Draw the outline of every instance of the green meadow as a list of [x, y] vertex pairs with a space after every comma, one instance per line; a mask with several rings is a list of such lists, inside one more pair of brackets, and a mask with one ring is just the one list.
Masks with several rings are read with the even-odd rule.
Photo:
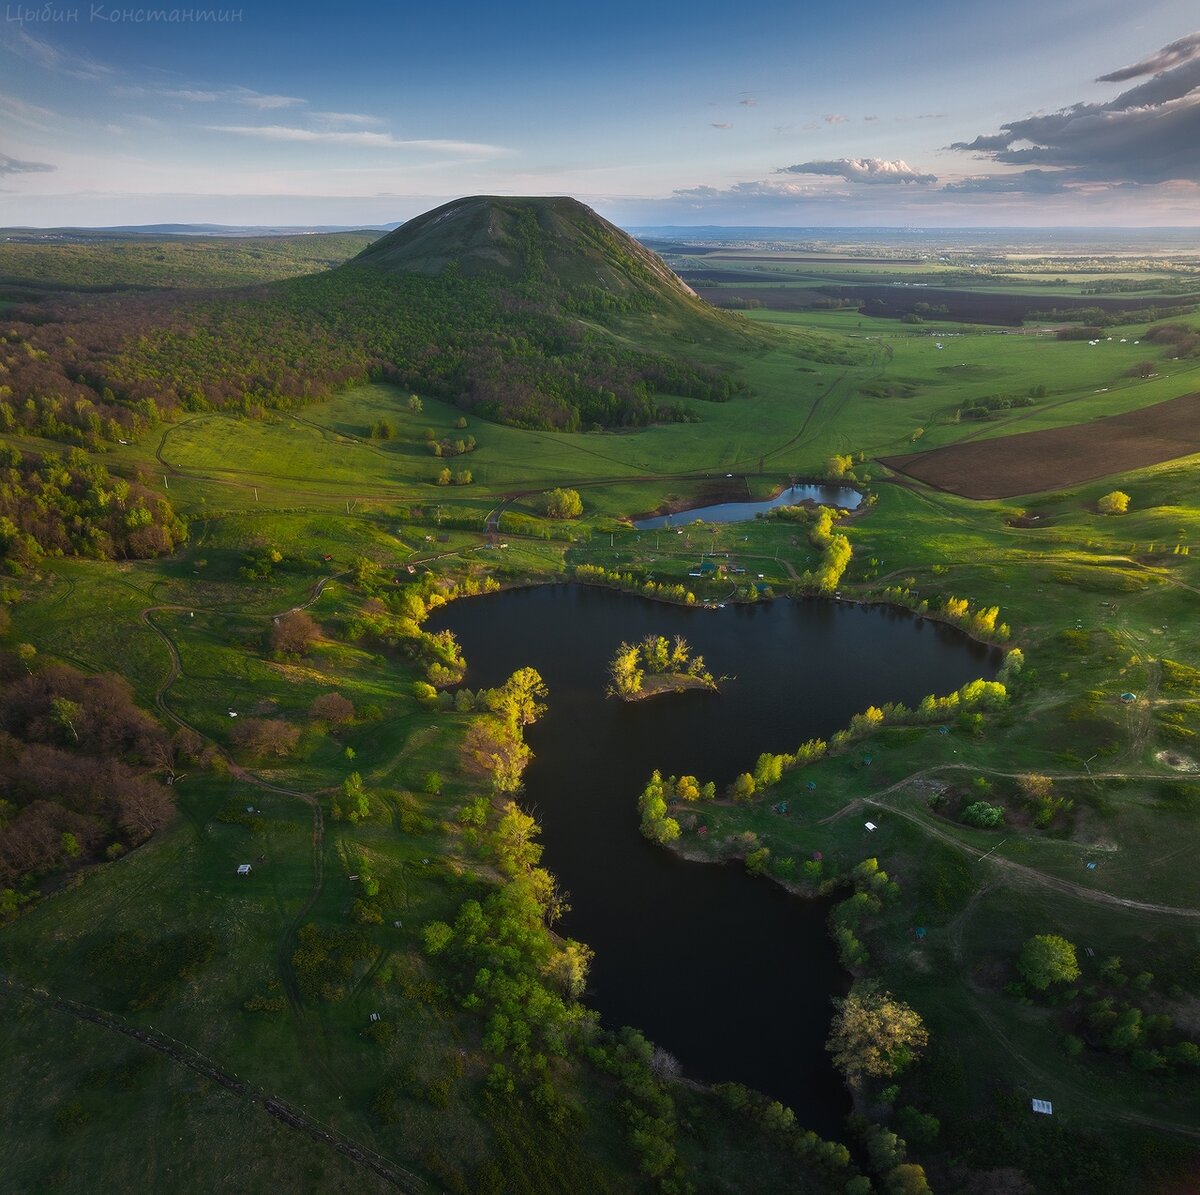
[[[420, 702], [412, 686], [424, 674], [403, 652], [359, 632], [371, 594], [434, 579], [512, 584], [561, 578], [583, 563], [653, 581], [686, 582], [704, 552], [728, 552], [781, 596], [819, 561], [802, 524], [777, 520], [637, 533], [621, 518], [705, 497], [764, 497], [792, 479], [822, 479], [832, 454], [850, 454], [869, 503], [841, 524], [854, 553], [840, 586], [844, 599], [886, 601], [893, 586], [939, 606], [951, 596], [998, 608], [1026, 662], [1005, 709], [976, 720], [885, 727], [740, 804], [722, 798], [689, 812], [680, 849], [731, 862], [766, 847], [769, 876], [796, 889], [815, 852], [839, 896], [853, 866], [872, 855], [899, 882], [900, 896], [859, 929], [868, 958], [852, 966], [921, 1010], [934, 1045], [884, 1102], [936, 1116], [941, 1133], [909, 1145], [914, 1158], [957, 1156], [984, 1170], [1015, 1164], [1048, 1176], [1045, 1191], [1153, 1191], [1196, 1164], [1197, 1072], [1134, 1065], [1131, 1054], [1067, 1043], [1087, 1002], [1130, 995], [1189, 1033], [1200, 977], [1193, 859], [1200, 846], [1200, 707], [1187, 685], [1171, 690], [1163, 660], [1200, 668], [1192, 622], [1200, 580], [1200, 471], [1193, 457], [1062, 492], [1048, 477], [1035, 527], [1019, 520], [1029, 499], [976, 503], [892, 480], [874, 456], [1091, 420], [1190, 392], [1200, 365], [1166, 360], [1136, 324], [1093, 346], [1040, 334], [932, 324], [914, 328], [849, 312], [757, 313], [748, 317], [777, 334], [765, 348], [688, 347], [693, 356], [733, 367], [752, 392], [722, 405], [684, 399], [698, 422], [566, 435], [491, 424], [429, 397], [413, 412], [406, 392], [380, 382], [353, 387], [322, 404], [253, 420], [212, 413], [190, 414], [102, 457], [113, 472], [142, 471], [189, 519], [189, 543], [175, 556], [137, 563], [48, 558], [13, 585], [13, 640], [87, 672], [119, 671], [166, 724], [194, 727], [222, 761], [176, 779], [174, 825], [126, 857], [48, 878], [45, 892], [0, 930], [0, 970], [18, 980], [166, 1033], [413, 1174], [412, 1190], [530, 1191], [654, 1189], [628, 1139], [615, 1080], [575, 1060], [554, 1063], [570, 1116], [559, 1124], [496, 1094], [480, 1020], [463, 1007], [423, 931], [497, 889], [498, 860], [460, 815], [480, 785], [463, 762], [472, 713]], [[0, 1107], [18, 1145], [5, 1164], [13, 1190], [385, 1189], [385, 1180], [130, 1039], [7, 991]], [[710, 1094], [679, 1091], [680, 1152], [697, 1159], [696, 1190], [795, 1190], [792, 1155], [726, 1131]], [[1082, 975], [1072, 996], [1020, 989], [1013, 962], [1025, 937], [1058, 932], [1080, 947]], [[355, 953], [339, 1000], [298, 990], [294, 961], [307, 925]], [[488, 518], [501, 509], [537, 518], [544, 490], [578, 487], [585, 514], [571, 527], [545, 520], [489, 535]], [[234, 732], [248, 718], [283, 719], [301, 731], [288, 758], [253, 758]], [[302, 659], [278, 658], [267, 645], [275, 617], [304, 605], [321, 635]], [[370, 793], [370, 815], [356, 824], [333, 819], [333, 801], [353, 771]], [[1020, 777], [1045, 775], [1062, 801], [1046, 825], [1034, 825]], [[967, 401], [1039, 391], [1033, 403], [976, 423], [955, 417]], [[313, 700], [333, 690], [354, 703], [354, 720], [333, 730], [308, 715]], [[989, 831], [962, 822], [963, 806], [978, 793], [1006, 809], [1006, 825]], [[355, 921], [363, 873], [380, 880], [387, 912], [379, 924]], [[432, 439], [477, 438], [475, 451], [447, 460], [430, 453]], [[1096, 500], [1117, 487], [1131, 495], [1129, 514], [1097, 515]], [[1054, 1098], [1060, 1119], [1029, 1127], [1029, 1097]], [[280, 557], [268, 576], [247, 577], [247, 557], [264, 549]], [[471, 485], [435, 485], [442, 465], [472, 470]], [[699, 600], [730, 599], [727, 582], [703, 582]], [[747, 771], [760, 751], [792, 750], [796, 744], [747, 744]], [[1158, 376], [1136, 381], [1128, 371], [1149, 358]]]

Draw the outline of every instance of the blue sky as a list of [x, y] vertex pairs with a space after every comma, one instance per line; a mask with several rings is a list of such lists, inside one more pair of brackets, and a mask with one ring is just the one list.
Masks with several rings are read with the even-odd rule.
[[863, 0], [843, 10], [808, 3], [574, 4], [266, 4], [174, 10], [53, 1], [49, 6], [8, 4], [0, 22], [0, 224], [121, 224], [126, 223], [347, 224], [395, 222], [462, 193], [575, 194], [622, 224], [885, 225], [1191, 225], [1200, 223], [1200, 38], [1195, 5], [1177, 0], [1038, 0], [982, 8], [939, 0], [909, 6]]

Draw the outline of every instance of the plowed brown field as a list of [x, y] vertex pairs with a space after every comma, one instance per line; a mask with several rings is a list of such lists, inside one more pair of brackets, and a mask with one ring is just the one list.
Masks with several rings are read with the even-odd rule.
[[1141, 409], [1072, 426], [954, 444], [925, 452], [879, 458], [887, 467], [947, 492], [974, 499], [1000, 499], [1064, 488], [1200, 452], [1200, 394], [1189, 394]]

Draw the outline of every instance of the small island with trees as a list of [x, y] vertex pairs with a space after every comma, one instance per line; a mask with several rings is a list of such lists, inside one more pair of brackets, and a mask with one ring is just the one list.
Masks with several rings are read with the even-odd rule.
[[706, 670], [703, 655], [693, 655], [690, 646], [682, 636], [675, 636], [673, 642], [663, 636], [650, 634], [636, 644], [621, 643], [609, 665], [610, 682], [607, 689], [608, 694], [626, 701], [636, 701], [661, 694], [689, 689], [718, 689], [718, 681]]

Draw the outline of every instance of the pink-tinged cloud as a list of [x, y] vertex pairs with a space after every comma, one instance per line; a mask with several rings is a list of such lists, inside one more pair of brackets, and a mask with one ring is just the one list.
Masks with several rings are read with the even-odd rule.
[[837, 160], [811, 161], [781, 168], [777, 173], [814, 175], [841, 178], [849, 182], [872, 184], [932, 184], [937, 182], [936, 175], [919, 172], [903, 160], [888, 160], [877, 158], [842, 158]]

